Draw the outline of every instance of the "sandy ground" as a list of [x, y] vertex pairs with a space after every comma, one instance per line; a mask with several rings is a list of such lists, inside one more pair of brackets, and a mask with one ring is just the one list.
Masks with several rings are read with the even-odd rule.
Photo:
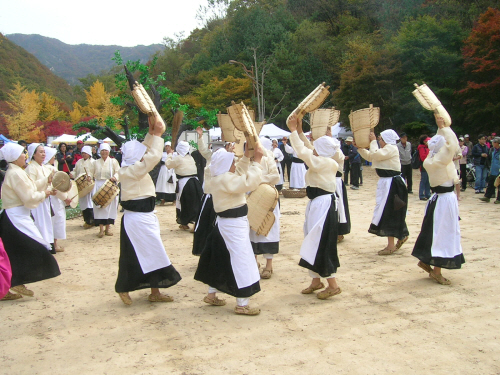
[[[63, 274], [59, 277], [30, 285], [36, 297], [0, 303], [0, 373], [5, 374], [218, 374], [401, 374], [500, 374], [500, 294], [498, 290], [499, 269], [495, 260], [499, 258], [499, 236], [496, 230], [500, 205], [479, 203], [473, 189], [466, 190], [460, 203], [463, 250], [467, 262], [461, 270], [443, 271], [453, 284], [443, 287], [427, 277], [410, 254], [419, 231], [425, 205], [416, 194], [410, 197], [407, 221], [411, 238], [395, 256], [379, 257], [376, 252], [386, 246], [386, 240], [368, 234], [374, 203], [376, 175], [372, 169], [364, 167], [364, 184], [359, 191], [348, 190], [353, 224], [352, 232], [339, 247], [341, 266], [337, 275], [342, 294], [325, 301], [299, 292], [311, 282], [306, 270], [298, 266], [306, 199], [281, 199], [282, 209], [280, 254], [275, 257], [273, 279], [261, 281], [262, 291], [251, 300], [251, 304], [261, 307], [263, 313], [256, 317], [237, 316], [233, 313], [234, 299], [228, 296], [225, 307], [211, 307], [201, 301], [208, 287], [192, 279], [199, 259], [191, 255], [192, 234], [177, 229], [174, 206], [158, 207], [163, 239], [171, 260], [183, 277], [182, 281], [167, 292], [175, 298], [174, 303], [154, 304], [147, 301], [148, 290], [130, 293], [135, 303], [130, 307], [124, 306], [114, 291], [119, 255], [119, 224], [114, 229], [115, 236], [98, 239], [94, 230], [83, 230], [81, 218], [68, 221], [66, 251], [56, 256]], [[419, 172], [414, 173], [414, 191], [418, 191]]]

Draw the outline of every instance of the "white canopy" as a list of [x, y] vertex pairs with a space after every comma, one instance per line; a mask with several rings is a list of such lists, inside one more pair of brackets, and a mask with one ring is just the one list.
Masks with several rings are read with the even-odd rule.
[[345, 139], [345, 138], [349, 136], [353, 136], [353, 132], [350, 130], [348, 130], [344, 127], [342, 127], [340, 122], [338, 123], [332, 127], [331, 132], [332, 130], [332, 137]]
[[271, 123], [263, 125], [262, 129], [259, 135], [262, 136], [267, 136], [271, 138], [279, 138], [288, 137], [291, 133], [287, 131], [282, 129], [275, 125]]
[[91, 133], [85, 133], [87, 134], [83, 134], [77, 137], [77, 141], [80, 140], [82, 140], [86, 145], [89, 144], [96, 144], [98, 143], [98, 139], [92, 136]]
[[[110, 138], [108, 137], [103, 140], [104, 143], [109, 143], [111, 147], [112, 146], [117, 146], [117, 144]], [[121, 138], [125, 139], [125, 136], [119, 135]]]
[[221, 138], [221, 128], [219, 127], [214, 127], [210, 129], [209, 130], [209, 135], [211, 140], [217, 139]]
[[61, 143], [67, 143], [65, 144], [75, 145], [77, 141], [77, 137], [75, 135], [63, 134], [55, 139], [50, 143], [53, 145], [57, 145]]

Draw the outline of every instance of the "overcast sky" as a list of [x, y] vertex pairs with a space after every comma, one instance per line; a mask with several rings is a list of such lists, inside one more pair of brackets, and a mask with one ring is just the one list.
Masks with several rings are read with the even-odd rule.
[[114, 1], [106, 0], [0, 0], [0, 32], [5, 35], [14, 33], [31, 34], [39, 34], [43, 36], [55, 38], [67, 44], [83, 44], [133, 46], [141, 44], [146, 45], [161, 43], [164, 37], [174, 38], [174, 34], [184, 31], [187, 37], [192, 29], [200, 26], [195, 16], [200, 5], [207, 5], [207, 0], [151, 0], [147, 1], [127, 0]]

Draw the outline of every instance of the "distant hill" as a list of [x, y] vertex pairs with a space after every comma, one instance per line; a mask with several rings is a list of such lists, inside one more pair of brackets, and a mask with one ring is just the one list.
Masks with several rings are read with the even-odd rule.
[[116, 64], [111, 60], [116, 50], [120, 50], [120, 53], [124, 61], [130, 60], [135, 61], [140, 59], [142, 63], [146, 63], [151, 57], [155, 53], [164, 47], [160, 44], [155, 44], [147, 46], [141, 45], [133, 47], [110, 46], [79, 44], [81, 45], [70, 45], [62, 42], [56, 39], [34, 34], [30, 35], [22, 34], [10, 34], [6, 36], [9, 40], [22, 47], [37, 57], [40, 62], [46, 66], [55, 74], [63, 78], [72, 85], [79, 84], [78, 78], [82, 78], [90, 74], [98, 74], [109, 69]]
[[34, 56], [21, 47], [15, 44], [5, 37], [0, 32], [0, 101], [6, 101], [8, 90], [11, 90], [16, 82], [20, 82], [23, 86], [30, 90], [35, 90], [38, 92], [46, 92], [66, 103], [71, 104], [73, 100], [73, 89], [64, 79], [57, 76], [53, 73]]

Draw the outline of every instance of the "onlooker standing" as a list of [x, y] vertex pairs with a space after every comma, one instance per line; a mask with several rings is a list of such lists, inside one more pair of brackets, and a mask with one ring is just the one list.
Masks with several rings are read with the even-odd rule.
[[84, 142], [80, 140], [77, 141], [76, 149], [73, 153], [73, 165], [72, 169], [74, 169], [74, 167], [78, 161], [79, 160], [83, 158], [81, 153], [84, 146]]
[[467, 162], [468, 148], [465, 144], [464, 139], [464, 137], [460, 137], [459, 140], [459, 144], [461, 152], [461, 158], [459, 161], [460, 172], [461, 186], [461, 190], [462, 192], [466, 190], [467, 184], [467, 175], [466, 170]]
[[412, 156], [411, 153], [412, 149], [411, 147], [411, 143], [407, 141], [407, 136], [404, 132], [400, 134], [400, 141], [397, 145], [400, 159], [402, 176], [404, 180], [406, 180], [407, 187], [408, 191], [408, 194], [413, 194], [412, 189], [412, 171], [411, 160]]
[[[495, 188], [494, 183], [496, 179], [500, 173], [500, 138], [497, 137], [492, 140], [492, 146], [489, 152], [488, 156], [490, 163], [490, 173], [488, 181], [488, 185], [484, 197], [480, 198], [481, 201], [488, 202], [490, 201], [490, 198], [494, 197], [495, 193]], [[497, 197], [494, 203], [496, 204], [500, 204], [500, 186], [496, 188], [497, 190]]]
[[282, 141], [279, 145], [279, 149], [280, 149], [284, 157], [282, 161], [281, 162], [282, 171], [283, 175], [283, 181], [285, 181], [285, 168], [286, 170], [289, 183], [290, 181], [290, 173], [292, 161], [292, 154], [287, 153], [285, 149], [285, 145], [288, 144], [288, 138], [283, 136]]
[[97, 148], [96, 146], [92, 146], [92, 159], [96, 160], [100, 159], [100, 156], [98, 155]]
[[351, 175], [351, 185], [352, 183], [351, 189], [355, 190], [359, 190], [359, 182], [361, 163], [361, 157], [358, 151], [353, 142], [349, 142], [348, 149], [348, 161], [350, 165]]
[[486, 185], [486, 177], [488, 170], [487, 166], [488, 158], [488, 149], [486, 145], [486, 137], [482, 133], [478, 137], [478, 144], [474, 145], [472, 152], [473, 161], [475, 169], [476, 178], [475, 187], [475, 194], [484, 193], [484, 189]]
[[422, 165], [420, 168], [421, 175], [421, 179], [419, 189], [419, 196], [420, 200], [428, 200], [430, 197], [430, 185], [429, 178], [427, 172], [423, 166], [423, 163], [427, 157], [429, 153], [429, 149], [427, 144], [430, 139], [427, 135], [421, 135], [419, 139], [419, 145], [417, 148]]
[[[345, 159], [344, 166], [344, 184], [349, 187], [349, 175], [351, 168], [350, 161], [348, 156], [349, 152], [349, 147], [351, 146], [353, 141], [353, 137], [349, 136], [348, 136], [345, 141], [343, 146], [342, 147], [342, 152], [346, 155], [344, 161]], [[352, 179], [351, 177], [351, 181], [352, 183]]]
[[472, 159], [472, 152], [473, 146], [472, 142], [471, 142], [468, 134], [465, 134], [464, 137], [464, 143], [465, 145], [468, 149], [467, 158], [470, 163], [470, 159]]
[[73, 169], [74, 165], [72, 164], [73, 160], [73, 156], [71, 152], [67, 149], [67, 144], [65, 143], [60, 143], [58, 149], [58, 154], [57, 152], [56, 158], [58, 162], [58, 169], [59, 171], [63, 171], [69, 174]]

